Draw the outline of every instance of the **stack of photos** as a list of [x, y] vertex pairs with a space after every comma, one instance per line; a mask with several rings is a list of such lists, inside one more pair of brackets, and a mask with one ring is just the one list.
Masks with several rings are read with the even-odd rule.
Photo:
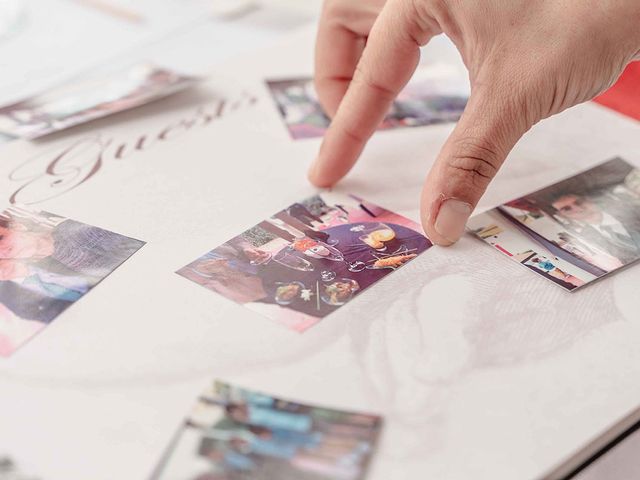
[[139, 64], [104, 75], [76, 79], [63, 87], [54, 88], [44, 93], [4, 107], [0, 108], [0, 133], [30, 139], [36, 138], [142, 105], [169, 95], [193, 85], [197, 79], [155, 66], [146, 64]]
[[180, 275], [299, 332], [305, 330], [349, 301], [364, 290], [431, 247], [420, 226], [412, 221], [352, 195], [322, 193], [292, 205], [218, 247], [178, 271]]
[[8, 356], [24, 343], [43, 329], [71, 305], [81, 298], [143, 246], [144, 242], [49, 213], [12, 206], [0, 213], [0, 356]]
[[514, 260], [570, 291], [574, 290], [634, 262], [640, 258], [640, 171], [620, 158], [616, 158], [570, 178], [505, 204], [495, 209], [470, 219], [469, 227], [477, 236]]
[[382, 426], [382, 418], [372, 415], [335, 410], [297, 403], [221, 383], [215, 381], [200, 397], [152, 477], [156, 480], [360, 480], [364, 478]]
[[[460, 82], [457, 76], [448, 70], [435, 67], [424, 67], [418, 69], [412, 80], [393, 103], [391, 109], [379, 129], [383, 130], [455, 122], [460, 118], [468, 100], [468, 85]], [[313, 138], [323, 136], [330, 123], [321, 106], [314, 88], [313, 79], [306, 77], [290, 79], [268, 80], [267, 84], [282, 117], [293, 139]]]
[[20, 468], [12, 458], [8, 456], [0, 454], [0, 480], [38, 480], [38, 477], [33, 476], [22, 472]]

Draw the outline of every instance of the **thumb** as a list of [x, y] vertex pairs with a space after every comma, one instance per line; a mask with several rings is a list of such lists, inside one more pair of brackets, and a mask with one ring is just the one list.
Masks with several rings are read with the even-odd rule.
[[[473, 91], [464, 113], [453, 132], [446, 142], [428, 176], [424, 186], [421, 202], [421, 213], [423, 226], [427, 235], [435, 244], [447, 246], [457, 242], [464, 232], [466, 223], [475, 207], [515, 144], [530, 128], [536, 120], [528, 118], [532, 110], [526, 106], [526, 99], [504, 96], [509, 89], [492, 87], [490, 92], [480, 88]], [[495, 81], [487, 84], [496, 85]]]

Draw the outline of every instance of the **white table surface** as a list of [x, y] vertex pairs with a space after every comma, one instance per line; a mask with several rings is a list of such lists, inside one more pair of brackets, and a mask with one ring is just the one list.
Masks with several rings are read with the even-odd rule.
[[[50, 480], [137, 479], [148, 476], [201, 386], [214, 377], [294, 399], [342, 408], [370, 410], [384, 414], [387, 422], [381, 446], [370, 479], [540, 478], [637, 406], [640, 395], [640, 327], [639, 268], [632, 268], [571, 295], [518, 267], [470, 236], [451, 249], [432, 249], [303, 335], [292, 333], [171, 273], [258, 220], [315, 191], [304, 180], [305, 170], [317, 150], [318, 140], [291, 143], [261, 82], [262, 77], [310, 73], [313, 33], [310, 28], [269, 52], [228, 62], [200, 89], [36, 143], [13, 142], [0, 150], [0, 190], [5, 198], [21, 187], [20, 201], [150, 242], [146, 247], [9, 360], [0, 362], [0, 450], [9, 452], [29, 470]], [[619, 154], [640, 166], [640, 125], [594, 105], [583, 105], [537, 126], [518, 146], [480, 206], [487, 208]], [[371, 142], [357, 168], [338, 189], [355, 193], [417, 220], [418, 197], [424, 175], [450, 129], [450, 125], [382, 133]], [[57, 154], [82, 140], [82, 152], [71, 160], [83, 171], [101, 160], [99, 173], [75, 189], [71, 176], [54, 185], [42, 172]], [[215, 97], [242, 98], [243, 91], [255, 96], [256, 104], [243, 104], [223, 119], [186, 130], [179, 122], [197, 116], [195, 109], [215, 103]], [[142, 135], [153, 138], [170, 125], [170, 133], [143, 151], [131, 150], [123, 161], [114, 158], [114, 150], [124, 143], [130, 146]], [[441, 40], [427, 54], [427, 62], [457, 61]]]

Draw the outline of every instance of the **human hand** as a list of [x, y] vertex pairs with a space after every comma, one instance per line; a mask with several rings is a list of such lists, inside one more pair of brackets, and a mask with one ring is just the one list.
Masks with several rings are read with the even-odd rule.
[[310, 181], [321, 188], [331, 186], [344, 176], [356, 162], [366, 143], [383, 119], [394, 99], [410, 79], [419, 62], [420, 48], [435, 35], [445, 33], [456, 45], [469, 72], [471, 94], [466, 110], [442, 149], [425, 182], [421, 200], [421, 217], [425, 231], [434, 244], [449, 245], [456, 242], [464, 232], [466, 221], [515, 144], [532, 126], [541, 120], [594, 97], [612, 85], [629, 62], [640, 57], [640, 4], [637, 0], [487, 0], [481, 2], [474, 0], [325, 0], [316, 47], [316, 85], [321, 103], [333, 120], [309, 174]]

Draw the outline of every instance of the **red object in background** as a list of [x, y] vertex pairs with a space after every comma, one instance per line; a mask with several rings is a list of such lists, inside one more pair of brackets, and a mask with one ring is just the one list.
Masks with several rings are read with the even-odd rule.
[[640, 62], [635, 62], [629, 65], [616, 84], [594, 100], [598, 103], [640, 121]]

